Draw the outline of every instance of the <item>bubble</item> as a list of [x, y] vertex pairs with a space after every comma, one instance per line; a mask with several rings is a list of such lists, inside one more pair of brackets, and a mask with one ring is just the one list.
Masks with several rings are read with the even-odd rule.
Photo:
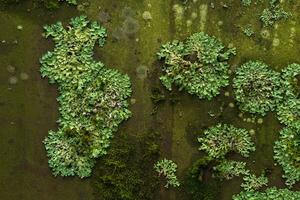
[[18, 25], [17, 28], [19, 30], [23, 30], [23, 26], [22, 25]]
[[125, 38], [126, 36], [124, 32], [121, 28], [117, 28], [113, 31], [112, 35], [113, 39], [120, 40]]
[[122, 17], [126, 18], [131, 17], [133, 17], [135, 13], [133, 9], [129, 7], [125, 7], [122, 11], [122, 15], [121, 13]]
[[9, 84], [13, 85], [17, 84], [18, 80], [19, 79], [15, 76], [11, 76], [8, 81], [9, 81]]
[[232, 108], [236, 107], [235, 106], [234, 103], [230, 102], [232, 103], [229, 103], [229, 107]]
[[143, 11], [142, 18], [145, 20], [152, 20], [152, 16], [150, 12], [149, 11], [145, 11], [144, 13]]
[[139, 22], [135, 19], [130, 17], [126, 19], [123, 23], [122, 30], [125, 32], [123, 33], [129, 34], [133, 34], [138, 32], [139, 28]]
[[250, 129], [249, 133], [251, 134], [249, 135], [253, 135], [251, 136], [255, 135], [255, 130], [254, 129]]
[[80, 4], [78, 5], [77, 6], [77, 10], [81, 12], [85, 11], [85, 6], [81, 4]]
[[273, 46], [276, 47], [280, 45], [280, 40], [278, 38], [274, 38], [273, 42], [272, 43]]
[[7, 66], [7, 71], [10, 73], [15, 73], [16, 70], [14, 66], [10, 65]]
[[21, 72], [20, 75], [20, 79], [23, 80], [28, 80], [29, 79], [29, 75], [27, 73], [23, 72]]
[[260, 117], [257, 121], [258, 124], [262, 124], [263, 123], [263, 119], [261, 118]]
[[141, 79], [145, 79], [147, 77], [148, 69], [146, 66], [142, 65], [143, 66], [140, 66], [136, 69], [137, 77]]
[[269, 30], [265, 29], [263, 29], [260, 33], [262, 37], [262, 38], [267, 39], [271, 38], [270, 37], [270, 33]]
[[231, 94], [227, 91], [223, 94], [227, 97], [231, 96], [229, 95]]
[[110, 20], [110, 16], [108, 12], [102, 11], [100, 11], [99, 14], [99, 21], [102, 23], [106, 23]]
[[196, 19], [198, 15], [196, 14], [198, 13], [194, 12], [191, 14], [191, 18], [194, 19]]
[[132, 105], [136, 103], [136, 99], [132, 98], [131, 97], [130, 102]]

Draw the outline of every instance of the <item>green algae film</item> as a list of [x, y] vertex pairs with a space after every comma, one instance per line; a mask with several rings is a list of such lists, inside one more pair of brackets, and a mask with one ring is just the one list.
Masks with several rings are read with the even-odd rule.
[[[0, 100], [1, 132], [1, 162], [0, 171], [1, 187], [0, 191], [1, 199], [76, 199], [98, 199], [93, 194], [93, 186], [88, 179], [81, 180], [74, 178], [53, 178], [47, 164], [47, 160], [42, 142], [49, 129], [55, 129], [57, 117], [56, 88], [40, 78], [38, 59], [46, 51], [52, 48], [52, 43], [42, 37], [42, 25], [54, 23], [58, 20], [66, 22], [72, 17], [84, 13], [94, 20], [99, 20], [100, 10], [109, 13], [110, 19], [104, 25], [108, 31], [108, 40], [103, 49], [95, 48], [96, 58], [112, 68], [116, 68], [129, 75], [133, 83], [132, 110], [133, 116], [120, 130], [134, 135], [145, 134], [150, 129], [160, 130], [163, 139], [161, 145], [162, 155], [174, 160], [178, 165], [179, 178], [183, 179], [187, 169], [193, 161], [201, 157], [194, 134], [201, 133], [206, 127], [222, 121], [246, 128], [255, 130], [255, 142], [258, 149], [247, 160], [251, 169], [258, 173], [265, 168], [271, 168], [270, 185], [283, 186], [280, 167], [274, 166], [273, 155], [273, 143], [277, 138], [281, 127], [272, 113], [263, 118], [263, 124], [249, 123], [243, 118], [249, 118], [246, 114], [241, 119], [236, 104], [233, 109], [229, 104], [234, 102], [230, 86], [223, 91], [230, 91], [230, 96], [220, 95], [212, 101], [201, 101], [194, 97], [183, 92], [174, 92], [170, 98], [177, 97], [179, 101], [175, 104], [168, 100], [160, 105], [156, 114], [151, 116], [154, 106], [151, 101], [151, 92], [154, 87], [160, 87], [168, 97], [169, 92], [165, 91], [157, 80], [160, 73], [155, 54], [162, 43], [175, 39], [183, 39], [196, 31], [204, 31], [221, 39], [223, 43], [236, 46], [238, 54], [232, 61], [232, 69], [250, 59], [262, 60], [277, 70], [293, 62], [299, 62], [299, 17], [296, 9], [299, 4], [287, 6], [293, 16], [285, 22], [280, 20], [274, 28], [263, 28], [258, 19], [264, 5], [252, 5], [246, 8], [241, 6], [240, 1], [226, 1], [229, 8], [224, 8], [219, 1], [197, 0], [183, 5], [181, 1], [169, 0], [161, 1], [151, 0], [139, 1], [129, 0], [118, 2], [103, 0], [91, 0], [86, 9], [80, 12], [74, 7], [63, 5], [57, 10], [49, 12], [34, 7], [30, 1], [0, 11], [0, 32], [1, 96]], [[240, 191], [240, 178], [221, 183], [216, 199], [227, 200]], [[175, 199], [188, 199], [183, 187], [179, 190], [165, 190], [162, 185], [157, 198], [162, 200]], [[126, 34], [120, 30], [126, 19], [121, 13], [126, 6], [133, 10], [131, 21], [124, 23], [129, 29]], [[251, 23], [255, 35], [247, 38], [240, 29]], [[224, 110], [220, 118], [211, 117], [208, 113], [218, 113], [222, 106]], [[148, 10], [153, 19], [145, 21], [141, 15]], [[28, 80], [24, 81], [19, 77], [23, 71], [29, 75]], [[14, 73], [7, 70], [10, 65], [16, 68]], [[14, 76], [18, 79], [16, 84], [11, 84], [8, 80], [15, 80]], [[18, 25], [22, 26], [23, 30], [18, 30]], [[142, 70], [143, 76], [138, 76]]]

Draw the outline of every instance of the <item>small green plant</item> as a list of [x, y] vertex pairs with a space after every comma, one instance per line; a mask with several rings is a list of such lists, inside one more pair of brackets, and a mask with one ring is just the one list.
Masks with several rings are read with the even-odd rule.
[[228, 62], [230, 55], [235, 54], [235, 49], [230, 49], [226, 50], [224, 46], [219, 40], [204, 33], [200, 32], [201, 33], [196, 33], [189, 37], [184, 43], [176, 40], [163, 45], [158, 55], [159, 59], [163, 60], [165, 64], [162, 69], [164, 75], [160, 77], [161, 82], [168, 90], [172, 90], [172, 84], [178, 86], [180, 90], [186, 90], [188, 93], [197, 95], [201, 99], [211, 99], [219, 94], [221, 88], [227, 86], [229, 83], [228, 78], [229, 80], [228, 72], [229, 66]]
[[243, 177], [243, 181], [244, 181], [241, 185], [242, 188], [246, 191], [252, 191], [257, 190], [262, 187], [265, 186], [267, 186], [268, 182], [268, 178], [264, 176], [264, 174], [258, 177], [256, 175], [248, 173]]
[[55, 47], [53, 51], [45, 53], [40, 60], [42, 77], [47, 77], [51, 83], [57, 83], [59, 86], [59, 92], [60, 96], [58, 97], [60, 117], [58, 121], [59, 125], [57, 132], [50, 131], [48, 136], [44, 141], [49, 159], [49, 165], [52, 169], [54, 175], [70, 176], [77, 175], [81, 177], [86, 177], [90, 175], [96, 158], [106, 154], [106, 150], [109, 145], [114, 132], [116, 132], [120, 123], [130, 117], [130, 113], [127, 100], [131, 93], [131, 85], [129, 77], [120, 73], [116, 70], [108, 69], [100, 62], [93, 61], [93, 48], [96, 42], [101, 46], [105, 43], [106, 30], [96, 22], [89, 22], [85, 16], [79, 16], [71, 19], [70, 25], [67, 30], [63, 27], [61, 22], [48, 26], [44, 27], [46, 37], [52, 37], [55, 43]]
[[199, 137], [198, 140], [200, 144], [199, 150], [205, 151], [211, 159], [216, 159], [223, 158], [228, 152], [232, 151], [238, 153], [245, 157], [249, 156], [250, 152], [255, 151], [255, 146], [251, 139], [250, 133], [246, 130], [241, 128], [237, 128], [232, 125], [222, 124], [218, 124], [211, 127], [204, 131], [204, 137]]
[[178, 187], [180, 186], [179, 180], [178, 182], [176, 175], [175, 174], [177, 170], [177, 165], [171, 160], [169, 160], [165, 158], [164, 159], [159, 161], [154, 165], [154, 169], [160, 174], [158, 175], [164, 175], [162, 176], [166, 177], [167, 183], [165, 186], [167, 189], [169, 186]]
[[251, 25], [247, 25], [244, 29], [243, 27], [243, 33], [248, 37], [250, 37], [254, 35], [254, 32]]
[[300, 192], [296, 191], [292, 191], [287, 189], [278, 189], [274, 187], [271, 187], [262, 192], [256, 191], [243, 191], [239, 194], [238, 195], [234, 195], [232, 199], [235, 200], [295, 200], [300, 199]]
[[241, 0], [242, 5], [245, 6], [250, 6], [252, 2], [252, 0]]
[[236, 76], [233, 81], [233, 83], [235, 98], [239, 104], [240, 109], [254, 114], [258, 114], [265, 115], [269, 111], [274, 111], [276, 107], [282, 99], [282, 91], [280, 75], [279, 73], [269, 69], [267, 65], [259, 61], [249, 61], [237, 69]]
[[283, 169], [284, 173], [283, 178], [287, 179], [286, 180], [286, 185], [290, 187], [294, 185], [296, 182], [300, 180], [300, 153], [299, 155], [300, 149], [300, 128], [286, 127], [280, 131], [280, 135], [279, 140], [275, 142], [274, 151], [274, 159]]
[[241, 175], [245, 175], [249, 173], [249, 170], [246, 169], [246, 163], [244, 162], [229, 160], [223, 160], [221, 163], [213, 168], [216, 174], [215, 174], [216, 176], [221, 178], [221, 179], [225, 178], [223, 179], [229, 180], [237, 176], [237, 177]]
[[276, 21], [283, 20], [285, 20], [291, 15], [283, 9], [279, 4], [280, 4], [279, 0], [270, 0], [269, 7], [270, 8], [265, 8], [262, 13], [260, 17], [261, 22], [262, 20], [263, 25], [267, 27], [268, 26], [272, 26], [274, 25]]

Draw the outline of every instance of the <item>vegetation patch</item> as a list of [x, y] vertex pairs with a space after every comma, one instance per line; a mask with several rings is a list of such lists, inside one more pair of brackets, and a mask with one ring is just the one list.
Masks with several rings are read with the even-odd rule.
[[300, 65], [298, 64], [292, 64], [282, 70], [282, 79], [284, 91], [284, 95], [285, 101], [284, 101], [278, 106], [277, 111], [279, 121], [284, 124], [289, 126], [296, 127], [298, 130], [300, 127], [300, 115], [299, 86], [299, 82], [297, 77], [300, 75]]
[[204, 131], [204, 137], [199, 137], [198, 140], [200, 144], [199, 150], [205, 151], [211, 159], [217, 159], [224, 158], [225, 155], [230, 152], [235, 152], [240, 154], [245, 157], [248, 157], [251, 152], [255, 151], [255, 146], [247, 129], [237, 128], [232, 125], [222, 124], [218, 124], [211, 127]]
[[241, 0], [242, 5], [245, 6], [250, 6], [252, 2], [252, 0]]
[[167, 184], [164, 186], [167, 188], [170, 186], [177, 187], [181, 186], [175, 174], [177, 170], [177, 164], [172, 161], [173, 160], [169, 160], [165, 158], [163, 159], [159, 161], [154, 165], [154, 169], [160, 174], [158, 175], [163, 175], [166, 179], [167, 180]]
[[280, 5], [280, 1], [278, 0], [270, 0], [269, 3], [269, 7], [264, 9], [260, 17], [260, 19], [263, 23], [264, 26], [272, 26], [274, 25], [276, 21], [283, 20], [285, 20], [291, 15], [283, 9]]
[[236, 76], [233, 81], [233, 83], [235, 98], [239, 104], [241, 110], [255, 114], [259, 114], [264, 115], [269, 111], [274, 111], [277, 105], [281, 101], [282, 97], [282, 91], [280, 75], [279, 73], [269, 69], [267, 65], [259, 61], [249, 61], [237, 69]]
[[158, 55], [159, 59], [163, 60], [165, 64], [162, 69], [164, 75], [160, 77], [161, 82], [168, 90], [172, 90], [172, 84], [178, 86], [180, 90], [186, 90], [188, 93], [196, 95], [201, 99], [211, 99], [220, 93], [220, 89], [228, 85], [229, 83], [228, 79], [229, 79], [228, 73], [229, 67], [228, 61], [231, 55], [235, 55], [235, 49], [226, 49], [220, 41], [202, 32], [196, 33], [191, 36], [184, 42], [176, 40], [163, 45]]
[[224, 160], [218, 165], [213, 168], [216, 173], [216, 176], [222, 179], [225, 178], [223, 179], [229, 180], [235, 177], [237, 177], [241, 175], [245, 175], [249, 173], [249, 170], [246, 169], [246, 163], [244, 162], [229, 160]]
[[233, 200], [264, 200], [262, 199], [269, 200], [280, 200], [278, 199], [287, 200], [291, 200], [295, 199], [295, 200], [300, 198], [300, 192], [293, 191], [286, 189], [278, 189], [274, 187], [270, 188], [269, 188], [262, 192], [256, 191], [244, 191], [237, 195], [235, 195], [233, 196]]
[[105, 43], [105, 29], [96, 22], [89, 22], [84, 15], [71, 19], [69, 29], [64, 29], [61, 22], [49, 26], [45, 26], [45, 37], [52, 37], [55, 43], [55, 49], [51, 52], [47, 52], [40, 60], [42, 77], [48, 77], [50, 82], [58, 84], [60, 96], [58, 97], [60, 118], [58, 121], [59, 127], [57, 132], [50, 131], [48, 136], [44, 141], [49, 159], [49, 165], [52, 169], [54, 175], [70, 176], [75, 175], [82, 177], [89, 176], [96, 158], [106, 154], [106, 150], [109, 145], [114, 132], [116, 132], [120, 123], [130, 117], [130, 113], [127, 100], [131, 93], [131, 84], [128, 76], [122, 74], [116, 70], [106, 68], [101, 62], [97, 62], [93, 60], [93, 48], [96, 42], [101, 46]]
[[300, 129], [289, 127], [285, 127], [280, 133], [280, 135], [279, 140], [275, 142], [274, 151], [274, 158], [277, 163], [283, 168], [284, 173], [283, 178], [287, 179], [286, 180], [286, 185], [290, 186], [290, 187], [300, 180], [300, 153], [299, 155], [300, 149]]
[[268, 178], [263, 174], [258, 177], [257, 176], [253, 174], [248, 173], [243, 177], [243, 181], [244, 181], [241, 185], [242, 188], [246, 191], [252, 191], [257, 190], [264, 186], [267, 186], [268, 182]]

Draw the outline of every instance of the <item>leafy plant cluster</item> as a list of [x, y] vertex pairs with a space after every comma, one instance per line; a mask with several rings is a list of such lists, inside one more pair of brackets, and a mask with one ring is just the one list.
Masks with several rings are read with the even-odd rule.
[[283, 9], [280, 5], [280, 1], [278, 0], [269, 0], [269, 7], [264, 9], [260, 17], [260, 19], [263, 23], [264, 26], [273, 26], [276, 21], [288, 19], [287, 18], [291, 15]]
[[246, 163], [244, 162], [237, 161], [224, 159], [220, 164], [214, 167], [213, 168], [217, 176], [218, 177], [222, 179], [225, 178], [223, 179], [229, 180], [235, 177], [248, 174], [249, 172], [250, 171], [246, 169]]
[[292, 64], [282, 70], [282, 83], [284, 90], [284, 97], [285, 101], [284, 101], [278, 106], [277, 111], [278, 118], [280, 122], [288, 126], [296, 127], [298, 130], [300, 127], [300, 112], [299, 87], [298, 78], [300, 74], [300, 64]]
[[240, 194], [236, 195], [233, 196], [233, 200], [295, 200], [300, 199], [300, 192], [288, 190], [289, 189], [278, 189], [274, 187], [271, 187], [262, 192], [256, 191], [242, 191]]
[[258, 114], [265, 115], [269, 111], [274, 111], [282, 99], [282, 87], [281, 82], [280, 73], [274, 71], [270, 69], [265, 63], [258, 61], [249, 61], [237, 69], [236, 76], [233, 81], [233, 83], [235, 98], [239, 104], [240, 109], [254, 114]]
[[217, 177], [223, 179], [224, 177], [227, 181], [235, 177], [242, 176], [243, 176], [243, 182], [241, 185], [242, 188], [247, 191], [253, 190], [257, 190], [263, 186], [267, 185], [268, 181], [268, 178], [264, 176], [264, 174], [258, 177], [255, 175], [250, 173], [250, 171], [246, 168], [246, 164], [245, 162], [230, 160], [226, 159], [222, 160], [220, 164], [219, 164], [213, 168], [215, 172]]
[[300, 107], [299, 92], [298, 77], [300, 73], [300, 64], [292, 64], [282, 70], [282, 83], [284, 90], [284, 101], [278, 106], [277, 111], [277, 116], [280, 122], [288, 126], [281, 130], [279, 139], [275, 142], [274, 151], [274, 158], [277, 162], [283, 169], [284, 173], [283, 178], [286, 178], [286, 186], [292, 187], [296, 182], [300, 180], [300, 156], [299, 152], [300, 136]]
[[93, 48], [96, 42], [101, 46], [105, 43], [106, 30], [96, 22], [89, 22], [85, 16], [72, 18], [67, 30], [63, 26], [61, 22], [48, 26], [44, 26], [46, 38], [52, 37], [55, 44], [55, 49], [51, 52], [47, 52], [40, 60], [42, 77], [48, 77], [50, 82], [58, 84], [60, 97], [58, 97], [60, 118], [58, 119], [59, 127], [57, 131], [49, 131], [49, 135], [44, 141], [49, 159], [49, 165], [52, 169], [54, 175], [70, 176], [77, 175], [81, 177], [85, 177], [89, 176], [95, 163], [95, 159], [105, 154], [114, 132], [116, 132], [120, 123], [130, 117], [130, 113], [127, 100], [131, 93], [131, 84], [128, 76], [122, 74], [116, 70], [106, 68], [101, 62], [94, 61], [93, 56]]
[[220, 89], [228, 85], [229, 83], [228, 79], [229, 79], [228, 73], [229, 67], [228, 61], [231, 55], [235, 55], [235, 49], [226, 49], [220, 41], [202, 32], [196, 33], [191, 36], [184, 42], [176, 40], [163, 45], [158, 53], [159, 59], [164, 60], [165, 64], [162, 69], [164, 75], [160, 77], [161, 82], [168, 90], [172, 90], [172, 84], [178, 86], [180, 90], [186, 90], [188, 93], [196, 95], [201, 99], [211, 99], [220, 93]]
[[285, 127], [282, 131], [281, 129], [279, 140], [275, 142], [274, 151], [274, 159], [282, 166], [284, 173], [283, 178], [287, 179], [286, 180], [286, 185], [290, 187], [300, 180], [300, 129], [295, 128], [291, 127]]
[[255, 151], [255, 146], [251, 139], [250, 133], [246, 130], [241, 128], [237, 128], [232, 125], [222, 124], [220, 123], [211, 127], [204, 131], [204, 137], [198, 137], [198, 141], [200, 144], [199, 150], [205, 151], [211, 159], [215, 159], [224, 158], [225, 155], [230, 152], [235, 152], [240, 154], [245, 157], [248, 157], [251, 152]]
[[252, 190], [256, 190], [260, 188], [268, 183], [268, 179], [263, 175], [257, 177], [248, 170], [245, 162], [230, 160], [225, 159], [225, 155], [232, 151], [240, 154], [245, 157], [248, 157], [251, 152], [256, 150], [254, 144], [251, 140], [250, 134], [245, 129], [237, 128], [231, 125], [223, 124], [216, 124], [218, 125], [208, 128], [204, 133], [204, 137], [197, 138], [200, 143], [200, 147], [199, 150], [203, 150], [209, 155], [203, 160], [199, 160], [200, 164], [195, 164], [196, 168], [191, 171], [197, 172], [198, 168], [208, 164], [213, 160], [217, 160], [219, 164], [213, 167], [214, 172], [214, 176], [223, 179], [223, 178], [229, 180], [237, 176], [243, 176], [243, 181], [244, 181], [241, 185], [244, 189], [248, 191]]
[[159, 161], [154, 165], [154, 169], [160, 174], [158, 175], [164, 175], [162, 176], [166, 177], [167, 183], [165, 186], [167, 188], [170, 186], [177, 187], [181, 186], [175, 174], [177, 170], [177, 164], [172, 161], [173, 160], [169, 160], [165, 158], [163, 159]]
[[254, 32], [251, 25], [247, 25], [247, 26], [243, 28], [243, 33], [248, 37], [250, 37], [254, 35]]
[[243, 178], [243, 184], [242, 182], [241, 187], [246, 191], [253, 191], [257, 190], [262, 187], [265, 186], [267, 186], [268, 182], [268, 178], [263, 174], [258, 177], [257, 176], [253, 174], [247, 173]]
[[245, 6], [250, 6], [252, 2], [252, 0], [241, 0], [242, 5]]
[[155, 172], [152, 167], [159, 156], [159, 135], [156, 133], [151, 132], [151, 133], [144, 134], [140, 137], [133, 137], [123, 133], [117, 135], [112, 142], [111, 147], [107, 155], [101, 158], [99, 163], [95, 167], [95, 172], [91, 179], [95, 199], [104, 200], [149, 200], [154, 199], [155, 192], [159, 184], [159, 180], [155, 174]]

